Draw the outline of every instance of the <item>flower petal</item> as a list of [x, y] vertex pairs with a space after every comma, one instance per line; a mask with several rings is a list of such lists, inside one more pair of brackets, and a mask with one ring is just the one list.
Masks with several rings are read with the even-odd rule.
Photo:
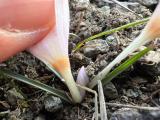
[[[79, 71], [77, 78], [76, 83], [80, 85], [85, 86], [89, 83], [89, 78], [84, 67], [83, 65]], [[80, 89], [81, 96], [84, 97], [85, 95], [85, 90]]]
[[68, 0], [54, 0], [55, 4], [55, 12], [53, 15], [53, 17], [55, 13], [55, 18], [56, 22], [55, 26], [45, 38], [37, 44], [29, 49], [30, 52], [35, 56], [48, 65], [48, 64], [52, 65], [55, 70], [60, 73], [69, 89], [72, 96], [74, 102], [76, 103], [80, 103], [82, 99], [79, 91], [74, 80], [72, 75], [71, 70], [68, 53], [68, 46], [69, 28], [69, 11]]
[[59, 72], [61, 73], [65, 68], [68, 69], [70, 69], [70, 65], [68, 57], [68, 45], [69, 27], [69, 15], [68, 0], [55, 0], [55, 14], [56, 24], [55, 26], [45, 38], [37, 44], [29, 49], [30, 52], [41, 60], [50, 64]]
[[160, 37], [160, 3], [159, 3], [156, 8], [152, 16], [151, 17], [151, 18], [147, 24], [144, 30], [146, 31], [146, 35], [147, 35], [151, 38], [149, 39], [154, 39]]

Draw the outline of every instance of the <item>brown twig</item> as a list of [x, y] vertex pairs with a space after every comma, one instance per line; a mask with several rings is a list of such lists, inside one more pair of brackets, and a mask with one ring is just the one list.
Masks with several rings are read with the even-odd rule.
[[106, 107], [105, 103], [104, 92], [103, 94], [103, 89], [101, 81], [98, 81], [98, 91], [99, 95], [100, 109], [100, 114], [101, 120], [108, 120], [107, 115]]

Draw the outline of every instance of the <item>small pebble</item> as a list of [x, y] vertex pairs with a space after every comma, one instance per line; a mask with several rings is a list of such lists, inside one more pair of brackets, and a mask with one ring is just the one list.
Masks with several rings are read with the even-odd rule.
[[48, 96], [44, 98], [44, 102], [45, 108], [48, 112], [56, 112], [64, 107], [63, 106], [61, 99], [57, 97], [52, 96]]
[[105, 40], [99, 39], [95, 39], [97, 40], [94, 40], [87, 42], [83, 48], [82, 47], [84, 55], [91, 58], [96, 56], [97, 55], [101, 53], [105, 53], [109, 51], [109, 47], [107, 42]]
[[117, 90], [112, 82], [107, 83], [109, 84], [104, 85], [103, 90], [104, 88], [104, 96], [109, 99], [116, 99], [118, 97], [118, 93]]

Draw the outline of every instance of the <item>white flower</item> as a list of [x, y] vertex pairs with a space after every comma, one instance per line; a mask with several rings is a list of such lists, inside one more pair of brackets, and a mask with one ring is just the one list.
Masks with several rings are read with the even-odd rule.
[[69, 11], [68, 0], [52, 0], [54, 1], [53, 4], [55, 11], [53, 14], [53, 15], [55, 19], [55, 25], [50, 32], [44, 39], [34, 46], [29, 49], [30, 52], [35, 56], [41, 60], [45, 63], [49, 64], [57, 71], [58, 71], [65, 81], [69, 89], [71, 94], [74, 101], [75, 102], [81, 102], [81, 98], [80, 93], [78, 89], [72, 76], [71, 71], [68, 53], [68, 46], [69, 28]]

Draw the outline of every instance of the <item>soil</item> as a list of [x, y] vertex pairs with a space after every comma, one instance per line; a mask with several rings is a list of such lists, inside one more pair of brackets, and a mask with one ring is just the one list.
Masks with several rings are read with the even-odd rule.
[[[155, 1], [146, 6], [144, 3], [138, 2], [141, 0], [120, 0], [136, 13], [136, 14], [130, 12], [114, 3], [109, 3], [98, 0], [70, 0], [70, 12], [71, 16], [70, 27], [70, 32], [76, 34], [78, 37], [72, 36], [70, 37], [69, 44], [70, 57], [73, 75], [76, 78], [78, 70], [84, 65], [90, 79], [103, 69], [110, 62], [137, 36], [144, 27], [144, 25], [139, 25], [139, 26], [123, 30], [113, 34], [99, 38], [93, 41], [86, 43], [79, 51], [75, 52], [72, 51], [76, 44], [88, 37], [100, 32], [121, 26], [134, 21], [150, 16], [154, 9], [157, 3]], [[0, 76], [0, 119], [5, 120], [92, 120], [94, 112], [94, 97], [91, 93], [87, 93], [82, 103], [78, 105], [72, 105], [67, 103], [40, 90], [19, 82], [10, 78], [4, 76]], [[128, 104], [140, 106], [160, 106], [160, 59], [160, 49], [158, 45], [153, 51], [142, 58], [130, 68], [113, 80], [112, 79], [111, 87], [105, 86], [104, 90], [106, 102], [111, 102], [115, 103]], [[30, 78], [35, 79], [54, 87], [59, 88], [67, 89], [55, 75], [41, 62], [27, 52], [22, 52], [0, 65], [0, 67], [6, 68], [10, 70]], [[107, 113], [110, 120], [160, 120], [160, 112], [153, 113], [153, 111], [140, 111], [136, 109], [123, 109], [120, 107], [115, 107], [107, 106]], [[159, 44], [159, 39], [155, 42]], [[51, 105], [47, 105], [50, 103], [51, 101]]]

